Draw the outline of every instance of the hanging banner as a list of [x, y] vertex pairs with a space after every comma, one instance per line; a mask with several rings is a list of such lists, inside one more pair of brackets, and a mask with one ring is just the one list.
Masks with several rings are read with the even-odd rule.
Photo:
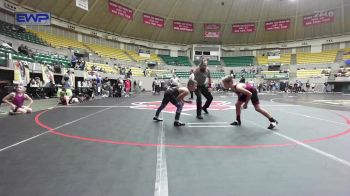
[[18, 25], [51, 25], [51, 14], [48, 12], [16, 12], [15, 15], [15, 24]]
[[204, 30], [220, 30], [221, 29], [221, 25], [219, 24], [204, 24]]
[[220, 38], [221, 33], [219, 32], [209, 31], [205, 31], [204, 33], [204, 37], [207, 38]]
[[88, 0], [76, 0], [76, 6], [87, 11], [88, 11]]
[[30, 81], [29, 72], [28, 64], [26, 62], [18, 61], [13, 61], [14, 75], [14, 79], [13, 83], [16, 84], [20, 84], [26, 86], [29, 82]]
[[248, 33], [255, 32], [256, 30], [256, 28], [255, 23], [242, 23], [238, 24], [233, 24], [232, 27], [232, 32], [235, 33]]
[[181, 21], [173, 21], [173, 29], [179, 31], [189, 32], [193, 32], [193, 23]]
[[330, 11], [324, 11], [318, 12], [314, 14], [305, 16], [303, 18], [303, 24], [304, 26], [308, 26], [320, 24], [326, 23], [333, 22], [335, 17], [335, 12], [332, 10], [328, 10]]
[[133, 18], [133, 10], [129, 8], [114, 2], [110, 1], [109, 2], [109, 10], [111, 14], [112, 12], [112, 14], [120, 16], [128, 20], [132, 20]]
[[269, 31], [282, 30], [288, 29], [290, 28], [291, 20], [289, 19], [283, 19], [285, 20], [281, 20], [271, 21], [265, 22], [265, 31]]
[[143, 21], [146, 25], [147, 24], [160, 28], [164, 28], [165, 21], [164, 18], [163, 18], [156, 16], [144, 13], [143, 16]]

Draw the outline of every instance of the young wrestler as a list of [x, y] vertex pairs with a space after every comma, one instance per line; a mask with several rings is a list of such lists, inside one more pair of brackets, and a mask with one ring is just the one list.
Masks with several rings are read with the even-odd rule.
[[236, 103], [236, 121], [230, 124], [233, 125], [241, 125], [241, 117], [240, 119], [242, 103], [243, 105], [243, 109], [246, 109], [248, 105], [250, 99], [256, 111], [260, 113], [266, 117], [270, 122], [268, 129], [273, 129], [278, 123], [266, 110], [260, 107], [258, 95], [257, 90], [250, 84], [239, 83], [235, 83], [233, 82], [233, 78], [232, 76], [228, 76], [223, 79], [223, 81], [224, 87], [227, 89], [231, 88], [230, 89], [237, 94], [238, 98], [237, 102]]
[[160, 112], [164, 109], [169, 102], [176, 106], [177, 110], [176, 111], [174, 126], [183, 126], [186, 124], [179, 121], [181, 112], [184, 104], [184, 102], [189, 103], [192, 101], [188, 101], [184, 100], [184, 97], [188, 95], [190, 91], [195, 91], [197, 87], [197, 82], [194, 80], [189, 80], [187, 84], [187, 87], [177, 87], [179, 86], [169, 88], [165, 91], [164, 96], [164, 97], [161, 104], [157, 110], [155, 116], [152, 120], [159, 121], [163, 121], [159, 117]]
[[[33, 100], [25, 93], [25, 89], [23, 86], [19, 85], [16, 88], [16, 92], [11, 93], [4, 97], [2, 101], [9, 104], [11, 106], [11, 110], [9, 113], [10, 115], [21, 114], [31, 113], [32, 111], [32, 109], [30, 107], [33, 102]], [[29, 104], [26, 106], [24, 106], [24, 102], [25, 100], [29, 100]]]

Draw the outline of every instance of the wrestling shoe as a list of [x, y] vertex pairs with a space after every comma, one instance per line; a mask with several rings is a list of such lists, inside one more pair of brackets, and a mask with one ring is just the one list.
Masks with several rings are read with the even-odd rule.
[[202, 110], [206, 113], [204, 114], [208, 114], [209, 113], [207, 109], [208, 108], [202, 108]]
[[164, 120], [160, 118], [155, 116], [154, 118], [153, 116], [153, 120], [159, 122], [159, 121], [163, 121]]
[[203, 120], [202, 119], [204, 118], [200, 115], [196, 117], [198, 118], [197, 119]]
[[241, 122], [237, 121], [235, 121], [229, 125], [240, 126], [241, 124]]
[[278, 122], [276, 120], [275, 122], [271, 122], [269, 126], [268, 125], [268, 129], [273, 129], [277, 126]]
[[186, 124], [178, 121], [175, 121], [174, 124], [175, 127], [184, 126]]

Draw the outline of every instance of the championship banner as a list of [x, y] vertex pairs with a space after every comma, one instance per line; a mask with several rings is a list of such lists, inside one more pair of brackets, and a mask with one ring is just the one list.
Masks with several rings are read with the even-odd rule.
[[204, 29], [205, 31], [210, 30], [220, 30], [221, 29], [221, 25], [219, 24], [204, 24]]
[[269, 31], [282, 30], [288, 29], [290, 28], [291, 20], [289, 19], [284, 19], [286, 20], [281, 20], [271, 21], [265, 22], [265, 31]]
[[179, 31], [189, 32], [193, 32], [193, 23], [181, 21], [173, 21], [173, 29]]
[[316, 14], [308, 15], [303, 17], [303, 24], [304, 26], [308, 26], [320, 24], [333, 22], [335, 17], [335, 14], [333, 10], [328, 10], [330, 11], [325, 11], [314, 13]]
[[110, 13], [123, 17], [128, 20], [132, 20], [133, 18], [133, 10], [129, 8], [114, 2], [110, 1], [109, 2], [109, 9]]
[[14, 79], [13, 83], [16, 84], [21, 84], [25, 86], [29, 83], [30, 79], [29, 73], [29, 69], [27, 64], [23, 62], [19, 61], [15, 61], [13, 62], [14, 74]]
[[220, 38], [220, 34], [221, 36], [220, 32], [209, 31], [205, 31], [204, 33], [204, 37], [207, 38]]
[[248, 33], [255, 32], [256, 30], [256, 28], [255, 23], [242, 23], [238, 24], [233, 24], [232, 27], [232, 32], [235, 33]]
[[163, 18], [156, 16], [144, 13], [143, 16], [143, 21], [146, 25], [147, 24], [160, 28], [164, 28], [165, 21], [164, 18]]
[[87, 11], [88, 11], [88, 0], [76, 0], [76, 6]]

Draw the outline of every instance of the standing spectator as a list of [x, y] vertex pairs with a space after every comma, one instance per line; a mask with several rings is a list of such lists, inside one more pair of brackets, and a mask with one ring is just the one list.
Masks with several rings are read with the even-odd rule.
[[130, 97], [131, 83], [130, 79], [128, 78], [127, 78], [124, 83], [125, 89], [125, 97]]
[[143, 84], [141, 80], [139, 80], [138, 83], [138, 87], [140, 91], [141, 92], [142, 92], [142, 88]]
[[135, 79], [133, 83], [134, 92], [137, 93], [137, 81]]
[[152, 85], [153, 91], [154, 96], [156, 94], [160, 94], [160, 84], [161, 86], [160, 80], [157, 79], [159, 78], [155, 78]]
[[[208, 109], [213, 99], [213, 97], [210, 91], [211, 91], [211, 78], [209, 69], [207, 67], [208, 62], [207, 59], [203, 58], [202, 59], [199, 65], [194, 72], [194, 77], [198, 84], [197, 88], [195, 92], [197, 98], [196, 103], [197, 101], [197, 118], [199, 119], [203, 119], [202, 114], [202, 110], [207, 114], [208, 114], [207, 107]], [[206, 103], [202, 106], [202, 93], [206, 99]], [[205, 85], [205, 83], [208, 78], [208, 86]]]
[[96, 88], [97, 94], [99, 97], [102, 93], [102, 80], [103, 80], [99, 73], [97, 73], [96, 80]]
[[132, 76], [132, 72], [130, 68], [126, 75], [126, 78], [130, 78]]
[[62, 85], [67, 89], [73, 89], [74, 87], [74, 75], [72, 69], [69, 69], [65, 75], [63, 76], [62, 81]]
[[306, 91], [309, 92], [310, 88], [310, 84], [309, 80], [307, 80], [306, 85]]

